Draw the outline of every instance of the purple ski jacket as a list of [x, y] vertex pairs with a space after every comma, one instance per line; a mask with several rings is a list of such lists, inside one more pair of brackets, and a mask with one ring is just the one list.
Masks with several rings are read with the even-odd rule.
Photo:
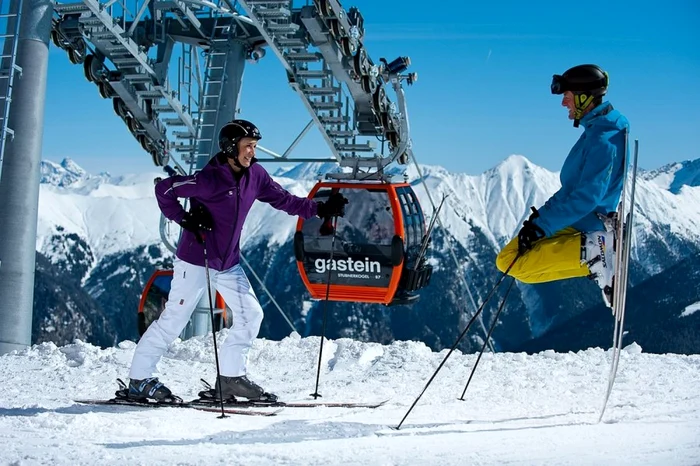
[[[305, 219], [315, 216], [317, 212], [317, 203], [310, 199], [294, 196], [275, 182], [263, 167], [253, 161], [250, 167], [244, 171], [242, 176], [237, 180], [225, 156], [217, 154], [203, 169], [194, 175], [169, 177], [156, 184], [155, 191], [157, 202], [165, 217], [179, 224], [186, 213], [178, 198], [190, 198], [192, 206], [203, 204], [213, 216], [213, 231], [203, 233], [206, 239], [208, 266], [215, 270], [221, 271], [226, 270], [238, 264], [240, 259], [240, 241], [242, 229], [246, 218], [255, 200], [264, 202], [291, 215], [298, 215]], [[195, 265], [204, 266], [204, 246], [198, 243], [193, 233], [183, 229], [176, 254], [179, 259]]]

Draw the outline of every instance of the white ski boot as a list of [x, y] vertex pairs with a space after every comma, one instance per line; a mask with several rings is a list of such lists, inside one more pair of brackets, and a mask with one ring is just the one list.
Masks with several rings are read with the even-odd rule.
[[613, 294], [613, 288], [615, 272], [614, 268], [615, 258], [615, 233], [612, 231], [595, 231], [582, 233], [581, 262], [588, 266], [590, 273], [589, 277], [595, 281], [601, 289], [604, 300], [607, 306], [612, 308]]

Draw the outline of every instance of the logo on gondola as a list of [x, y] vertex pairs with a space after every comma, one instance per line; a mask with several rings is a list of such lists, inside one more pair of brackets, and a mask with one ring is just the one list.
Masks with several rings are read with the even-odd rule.
[[381, 265], [379, 261], [370, 261], [368, 257], [365, 257], [364, 260], [354, 260], [350, 257], [343, 259], [316, 259], [314, 263], [316, 273], [324, 273], [330, 270], [344, 272], [354, 272], [377, 273], [381, 273]]

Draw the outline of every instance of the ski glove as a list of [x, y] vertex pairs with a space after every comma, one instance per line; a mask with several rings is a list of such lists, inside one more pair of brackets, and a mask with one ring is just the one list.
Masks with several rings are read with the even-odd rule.
[[186, 212], [180, 223], [182, 228], [191, 232], [195, 235], [197, 241], [201, 244], [205, 241], [200, 232], [202, 230], [211, 231], [213, 227], [213, 219], [211, 215], [204, 205], [199, 204], [192, 207], [189, 212]]
[[523, 254], [532, 248], [535, 242], [546, 236], [544, 231], [530, 220], [524, 222], [518, 234], [518, 248], [519, 254]]
[[326, 219], [333, 217], [343, 217], [345, 213], [345, 206], [348, 202], [348, 200], [338, 192], [336, 192], [331, 194], [326, 202], [317, 202], [317, 216]]

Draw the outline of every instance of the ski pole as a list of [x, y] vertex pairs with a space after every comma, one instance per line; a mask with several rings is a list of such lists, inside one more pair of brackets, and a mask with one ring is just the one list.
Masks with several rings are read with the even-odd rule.
[[329, 295], [331, 282], [331, 265], [333, 262], [334, 245], [336, 240], [337, 216], [333, 217], [332, 236], [331, 248], [329, 262], [327, 282], [326, 293], [323, 309], [322, 329], [321, 336], [316, 379], [315, 392], [309, 395], [316, 399], [321, 396], [318, 392], [318, 387], [319, 383], [322, 358], [323, 343], [325, 336], [327, 317], [327, 307], [329, 299]]
[[501, 312], [504, 307], [506, 300], [515, 282], [515, 277], [513, 279], [508, 287], [504, 296], [495, 315], [493, 322], [490, 328], [486, 339], [481, 349], [464, 389], [462, 394], [459, 400], [464, 401], [465, 394], [474, 374], [477, 367], [484, 352], [486, 346], [498, 321], [498, 318]]
[[223, 394], [221, 377], [215, 329], [216, 328], [215, 321], [211, 288], [210, 274], [208, 264], [208, 260], [206, 244], [206, 240], [202, 234], [202, 240], [204, 255], [204, 262], [209, 305], [210, 316], [212, 325], [212, 334], [214, 349], [218, 385], [219, 387], [219, 399], [221, 407], [221, 414], [218, 418], [224, 418], [229, 417], [225, 415], [224, 407]]
[[[444, 358], [426, 384], [422, 391], [414, 401], [400, 422], [394, 429], [399, 430], [401, 426], [412, 410], [423, 395], [438, 373], [454, 350], [465, 335], [473, 323], [480, 314], [485, 306], [488, 302], [493, 294], [503, 281], [520, 256], [522, 255], [518, 253], [509, 266], [502, 274], [499, 279], [484, 300], [470, 320], [465, 328], [461, 333]], [[486, 340], [488, 343], [488, 338]]]

